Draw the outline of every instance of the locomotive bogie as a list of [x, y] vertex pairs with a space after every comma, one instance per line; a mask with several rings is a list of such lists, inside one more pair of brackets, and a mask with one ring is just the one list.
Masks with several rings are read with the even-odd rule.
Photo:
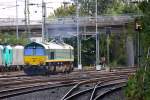
[[58, 62], [49, 62], [48, 64], [48, 61], [46, 65], [49, 67], [49, 71], [52, 72], [60, 73], [60, 72], [64, 73], [65, 72], [71, 72], [69, 71], [73, 70], [72, 64], [73, 65], [72, 63], [74, 62], [65, 61], [61, 62], [60, 61]]

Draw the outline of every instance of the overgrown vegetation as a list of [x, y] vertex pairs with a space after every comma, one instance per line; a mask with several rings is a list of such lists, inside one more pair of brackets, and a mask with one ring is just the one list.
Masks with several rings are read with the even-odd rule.
[[[140, 33], [141, 46], [142, 54], [140, 57], [141, 57], [141, 62], [140, 66], [141, 65], [136, 74], [131, 76], [130, 77], [126, 87], [125, 92], [127, 99], [128, 100], [150, 100], [150, 59], [150, 55], [147, 55], [148, 49], [150, 46], [150, 20], [149, 22], [150, 16], [150, 1], [146, 2], [143, 2], [139, 4], [139, 8], [140, 8], [144, 15], [140, 18], [142, 25], [142, 31]], [[148, 58], [145, 57], [149, 56]]]
[[150, 100], [150, 77], [149, 79], [150, 75], [150, 69], [148, 65], [146, 70], [145, 71], [145, 66], [141, 66], [141, 68], [139, 68], [135, 75], [131, 75], [129, 78], [127, 85], [127, 87], [125, 89], [126, 99], [129, 100]]
[[64, 8], [64, 6], [62, 6], [59, 8], [55, 10], [54, 9], [54, 14], [50, 15], [51, 16], [63, 17], [68, 16], [69, 16], [73, 15], [71, 16], [75, 15], [76, 10], [76, 6], [75, 5], [71, 5], [71, 6]]
[[[97, 0], [98, 15], [106, 15], [110, 14], [111, 15], [128, 14], [135, 14], [140, 13], [140, 11], [137, 5], [135, 4], [127, 4], [126, 0]], [[79, 2], [80, 7], [79, 12], [80, 16], [95, 16], [95, 1], [91, 0], [78, 0]], [[74, 16], [76, 15], [76, 3], [74, 4], [67, 6], [63, 6], [63, 5], [57, 9], [56, 10], [55, 9], [53, 14], [50, 14], [49, 18], [59, 17]], [[74, 1], [76, 2], [76, 0]]]
[[18, 45], [16, 44], [24, 45], [28, 43], [28, 40], [22, 37], [21, 36], [18, 40], [15, 35], [6, 33], [0, 33], [0, 44], [7, 45], [5, 44], [14, 45]]

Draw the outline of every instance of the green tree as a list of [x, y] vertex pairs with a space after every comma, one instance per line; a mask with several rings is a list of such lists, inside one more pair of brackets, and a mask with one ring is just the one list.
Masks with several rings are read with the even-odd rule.
[[[123, 0], [97, 0], [98, 15], [108, 14], [113, 15], [122, 14], [133, 13], [131, 14], [136, 13], [140, 11], [137, 5], [135, 4], [128, 4]], [[80, 10], [80, 16], [91, 15], [91, 16], [95, 16], [95, 6], [96, 2], [92, 0], [79, 0]], [[50, 17], [54, 16], [57, 17], [72, 16], [74, 16], [76, 12], [76, 0], [75, 3], [67, 7], [62, 6], [58, 8], [55, 11], [54, 9], [54, 14], [50, 14], [49, 18]]]
[[144, 15], [141, 19], [142, 27], [142, 31], [140, 35], [141, 35], [141, 41], [142, 39], [141, 44], [142, 48], [144, 48], [144, 53], [146, 56], [147, 51], [150, 46], [150, 20], [149, 22], [150, 16], [150, 11], [149, 13], [150, 9], [150, 1], [148, 2], [144, 2], [139, 5], [140, 9], [142, 10]]
[[125, 3], [123, 1], [119, 0], [113, 0], [111, 5], [107, 8], [106, 12], [107, 14], [111, 14], [115, 15], [118, 14], [122, 14], [123, 12]]
[[[79, 2], [81, 6], [81, 12], [85, 15], [90, 15], [94, 16], [95, 12], [95, 8], [96, 4], [95, 0], [79, 0]], [[98, 13], [97, 11], [98, 15], [105, 14], [107, 13], [107, 9], [112, 6], [112, 4], [114, 0], [97, 0], [97, 5]]]
[[96, 50], [95, 45], [95, 38], [90, 36], [85, 36], [87, 37], [82, 37], [82, 51], [81, 49], [82, 55], [82, 62], [84, 66], [87, 65], [85, 66], [89, 65], [88, 66], [91, 64], [95, 64], [95, 48]]
[[67, 7], [62, 6], [58, 8], [55, 10], [54, 9], [54, 14], [50, 15], [49, 17], [55, 16], [60, 17], [71, 16], [75, 15], [76, 10], [76, 6], [75, 5], [71, 5]]
[[28, 40], [24, 38], [21, 38], [21, 36], [18, 40], [15, 35], [11, 35], [7, 33], [0, 33], [0, 44], [5, 44], [14, 45], [21, 44], [19, 45], [24, 45], [28, 43]]

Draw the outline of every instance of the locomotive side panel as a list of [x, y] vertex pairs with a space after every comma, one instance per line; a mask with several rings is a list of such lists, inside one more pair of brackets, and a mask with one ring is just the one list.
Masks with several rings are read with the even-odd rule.
[[49, 65], [49, 66], [52, 71], [61, 72], [70, 72], [73, 68], [73, 63], [74, 59], [73, 52], [73, 47], [64, 43], [56, 44], [58, 43], [51, 43], [50, 46], [50, 51], [49, 49], [47, 53], [48, 55], [48, 59], [46, 60], [46, 64]]
[[61, 62], [70, 61], [74, 61], [74, 58], [71, 51], [73, 50], [63, 49], [54, 49], [56, 50], [53, 49], [49, 51], [48, 54], [48, 60], [47, 58], [46, 62]]

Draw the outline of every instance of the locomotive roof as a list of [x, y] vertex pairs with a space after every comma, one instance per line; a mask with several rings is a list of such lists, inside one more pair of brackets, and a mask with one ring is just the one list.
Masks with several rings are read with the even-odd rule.
[[42, 45], [47, 49], [73, 49], [73, 47], [65, 43], [60, 43], [52, 42], [48, 42], [46, 43], [39, 43]]
[[33, 42], [27, 45], [26, 46], [30, 45], [34, 43], [42, 45], [45, 49], [73, 49], [73, 47], [65, 43], [61, 43], [51, 42], [43, 42], [45, 43], [39, 42]]

